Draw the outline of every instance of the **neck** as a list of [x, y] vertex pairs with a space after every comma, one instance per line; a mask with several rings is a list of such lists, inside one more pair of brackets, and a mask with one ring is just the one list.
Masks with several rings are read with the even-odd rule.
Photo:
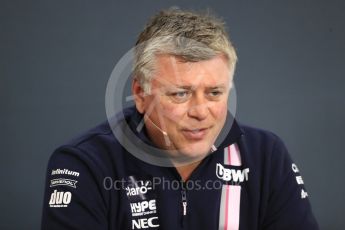
[[187, 181], [190, 177], [193, 172], [197, 167], [200, 163], [202, 161], [198, 161], [187, 165], [176, 167], [176, 169], [181, 177], [183, 181]]

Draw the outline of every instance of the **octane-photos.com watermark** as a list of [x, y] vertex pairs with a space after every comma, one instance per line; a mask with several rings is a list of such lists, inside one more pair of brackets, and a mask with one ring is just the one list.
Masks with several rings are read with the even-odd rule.
[[149, 180], [136, 180], [128, 179], [114, 180], [110, 177], [105, 177], [103, 181], [103, 188], [106, 190], [126, 190], [127, 192], [131, 192], [145, 194], [149, 190], [153, 190], [157, 188], [164, 190], [179, 190], [183, 189], [190, 190], [216, 190], [221, 189], [224, 183], [220, 180], [208, 180], [204, 181], [198, 180], [189, 180], [185, 182], [177, 180], [168, 180], [163, 177], [154, 177]]

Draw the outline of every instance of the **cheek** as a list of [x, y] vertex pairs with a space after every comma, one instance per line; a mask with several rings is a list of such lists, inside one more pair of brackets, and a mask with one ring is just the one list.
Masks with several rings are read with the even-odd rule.
[[165, 119], [171, 124], [177, 124], [181, 121], [183, 117], [186, 112], [186, 110], [185, 106], [176, 104], [166, 103], [162, 103], [161, 102], [160, 107]]
[[227, 111], [227, 103], [219, 103], [218, 105], [218, 103], [213, 106], [212, 107], [212, 113], [215, 119], [220, 120], [225, 120], [227, 113], [228, 109]]

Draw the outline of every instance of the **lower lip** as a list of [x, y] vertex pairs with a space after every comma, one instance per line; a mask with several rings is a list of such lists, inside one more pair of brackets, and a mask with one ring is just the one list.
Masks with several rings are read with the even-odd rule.
[[186, 138], [190, 140], [201, 140], [206, 136], [208, 129], [202, 129], [196, 132], [189, 131], [187, 130], [183, 130], [182, 132], [185, 137]]

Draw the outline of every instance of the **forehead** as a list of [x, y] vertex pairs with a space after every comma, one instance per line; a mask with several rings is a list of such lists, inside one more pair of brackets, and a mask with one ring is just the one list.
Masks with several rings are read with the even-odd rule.
[[207, 87], [214, 87], [218, 85], [224, 85], [230, 81], [230, 73], [226, 58], [222, 55], [216, 56], [212, 59], [195, 62], [187, 62], [180, 59], [174, 56], [170, 55], [158, 55], [156, 59], [155, 66], [155, 72], [152, 83], [162, 85], [185, 86], [192, 86], [196, 87], [201, 85]]

